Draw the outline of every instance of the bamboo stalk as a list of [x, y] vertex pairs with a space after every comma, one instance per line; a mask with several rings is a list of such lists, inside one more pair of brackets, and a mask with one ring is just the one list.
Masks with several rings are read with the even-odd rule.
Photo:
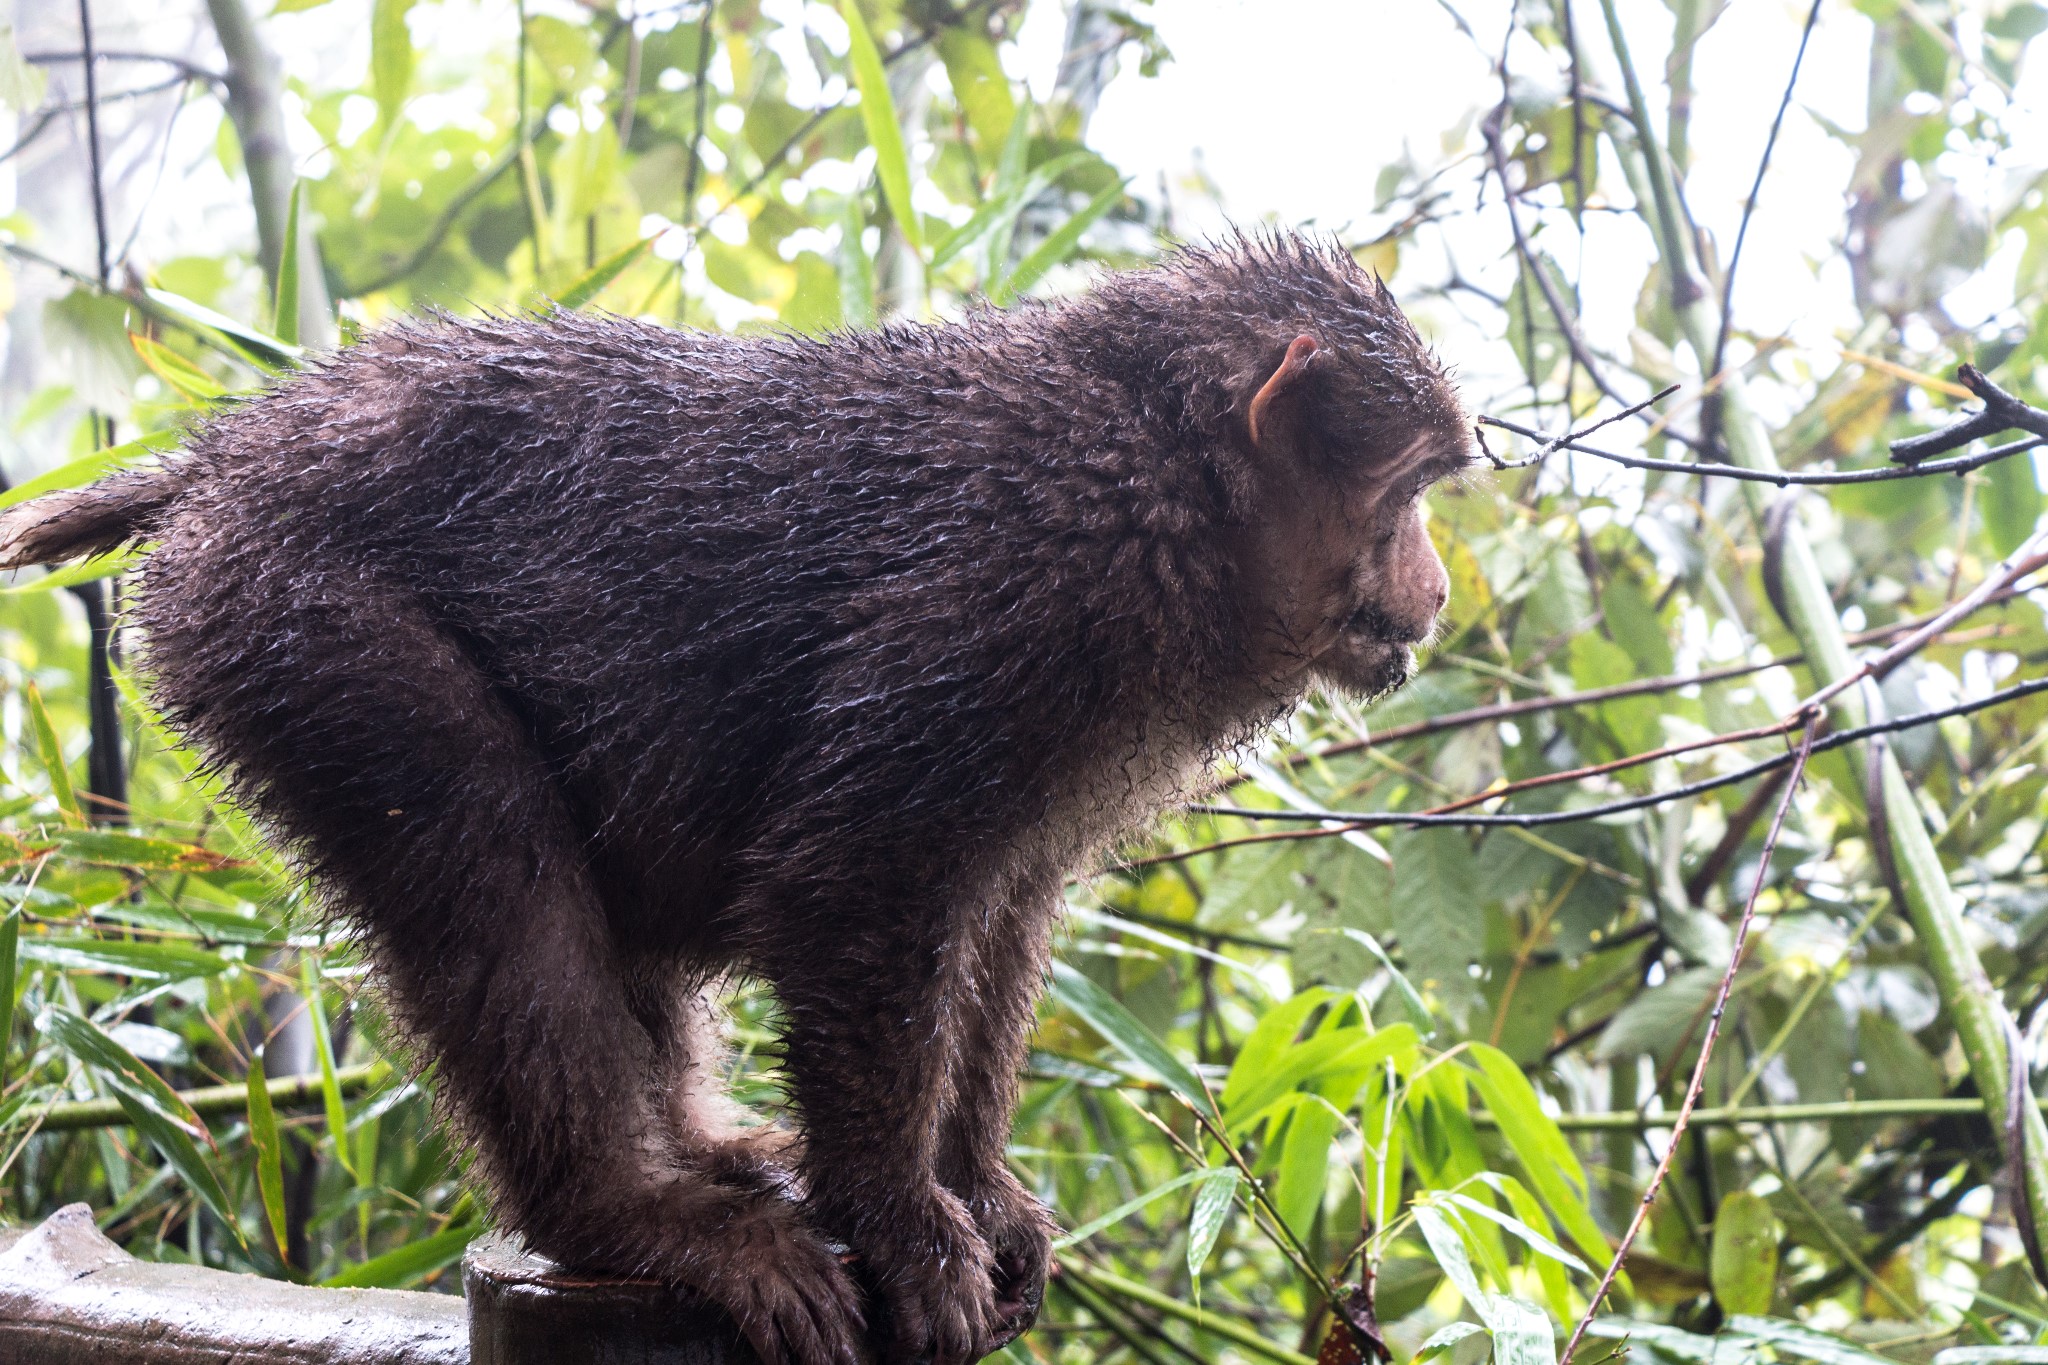
[[[15, 1121], [22, 1126], [39, 1122], [43, 1132], [124, 1126], [129, 1122], [124, 1112], [113, 1098], [58, 1103], [24, 1110]], [[247, 1087], [239, 1083], [198, 1088], [179, 1092], [181, 1099], [202, 1118], [244, 1112], [247, 1102]], [[274, 1107], [318, 1103], [321, 1097], [321, 1077], [312, 1074], [268, 1079], [266, 1087]], [[369, 1091], [391, 1074], [390, 1064], [379, 1061], [337, 1070], [336, 1079], [345, 1095]]]
[[[1893, 754], [1887, 749], [1878, 753], [1879, 806], [1870, 817], [1890, 830], [1901, 896], [1983, 1099], [1977, 1102], [2004, 1143], [2008, 1086], [2004, 1007], [1966, 936], [1959, 909], [1922, 816]], [[1674, 305], [1687, 344], [1703, 367], [1710, 363], [1720, 323], [1716, 301], [1698, 288], [1692, 245], [1680, 227], [1677, 192], [1654, 131], [1613, 0], [1602, 0], [1602, 11], [1629, 98], [1635, 146], [1613, 137], [1617, 153], [1649, 187], [1654, 210], [1643, 215], [1655, 238], [1667, 277], [1676, 282]], [[1781, 586], [1786, 615], [1816, 682], [1827, 687], [1857, 670], [1810, 544], [1796, 520], [1788, 518], [1782, 538]], [[1743, 375], [1732, 370], [1722, 377], [1723, 429], [1731, 461], [1751, 469], [1776, 471], [1779, 467], [1766, 425], [1747, 401]], [[2025, 1196], [2036, 1225], [2048, 1227], [2048, 1125], [2034, 1103], [2023, 1107]], [[1854, 726], [1863, 720], [1863, 705], [1854, 688], [1827, 699], [1839, 726]], [[1760, 524], [1769, 502], [1763, 484], [1745, 482], [1740, 490]]]

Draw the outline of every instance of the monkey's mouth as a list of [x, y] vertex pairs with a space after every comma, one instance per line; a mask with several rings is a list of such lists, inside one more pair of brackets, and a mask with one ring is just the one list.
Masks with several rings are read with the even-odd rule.
[[1315, 672], [1326, 684], [1368, 704], [1396, 690], [1412, 678], [1416, 667], [1414, 645], [1419, 642], [1397, 629], [1377, 609], [1366, 609], [1349, 617], [1339, 629], [1337, 640], [1315, 663]]

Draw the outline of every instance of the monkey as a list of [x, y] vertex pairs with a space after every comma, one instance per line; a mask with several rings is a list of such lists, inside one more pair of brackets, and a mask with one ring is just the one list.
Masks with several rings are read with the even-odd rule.
[[[306, 873], [326, 910], [359, 936], [399, 1034], [436, 1073], [437, 1100], [482, 1176], [498, 1220], [567, 1268], [663, 1281], [721, 1304], [768, 1365], [974, 1361], [1030, 1326], [1048, 1270], [1050, 1215], [1006, 1166], [1005, 1144], [1066, 880], [1320, 686], [1371, 700], [1406, 682], [1450, 590], [1425, 522], [1423, 492], [1474, 462], [1469, 425], [1452, 381], [1381, 282], [1332, 241], [1278, 231], [1182, 248], [1155, 267], [1105, 275], [1080, 296], [859, 333], [721, 336], [572, 311], [400, 321], [210, 414], [161, 460], [0, 514], [0, 567], [146, 547], [129, 612], [153, 704]], [[721, 1092], [720, 982], [758, 979], [778, 1001], [795, 1125], [751, 1123]]]

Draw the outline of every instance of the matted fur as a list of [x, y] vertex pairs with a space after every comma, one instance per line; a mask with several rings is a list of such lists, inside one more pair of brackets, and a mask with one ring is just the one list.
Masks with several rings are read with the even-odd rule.
[[[1416, 510], [1430, 450], [1463, 451], [1464, 419], [1442, 373], [1383, 287], [1337, 248], [1284, 236], [1183, 252], [1158, 269], [1108, 277], [1083, 299], [827, 339], [718, 337], [581, 314], [416, 321], [389, 328], [211, 419], [160, 467], [0, 516], [0, 559], [19, 564], [150, 540], [135, 610], [155, 701], [305, 866], [333, 912], [353, 923], [510, 1226], [577, 1268], [659, 1277], [715, 1296], [769, 1361], [851, 1362], [868, 1318], [886, 1360], [967, 1361], [1029, 1322], [1046, 1269], [1046, 1215], [1004, 1168], [1003, 1144], [1063, 876], [1166, 800], [1205, 757], [1285, 711], [1318, 672], [1367, 689], [1398, 683], [1397, 642], [1422, 638], [1443, 596]], [[731, 970], [760, 975], [780, 996], [803, 1138], [732, 1124], [718, 1093], [716, 1029], [701, 988]], [[1320, 346], [1253, 447], [1245, 408], [1299, 334]]]

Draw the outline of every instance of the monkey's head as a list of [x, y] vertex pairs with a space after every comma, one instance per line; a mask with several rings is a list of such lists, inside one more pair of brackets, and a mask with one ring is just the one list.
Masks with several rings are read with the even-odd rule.
[[1191, 413], [1232, 468], [1245, 548], [1243, 566], [1262, 674], [1285, 687], [1319, 683], [1369, 700], [1398, 688], [1414, 671], [1413, 647], [1429, 638], [1448, 597], [1448, 578], [1427, 531], [1422, 497], [1432, 485], [1474, 463], [1471, 425], [1446, 374], [1380, 281], [1337, 245], [1286, 235], [1184, 254], [1170, 269], [1205, 336], [1180, 348], [1174, 365], [1195, 397]]

